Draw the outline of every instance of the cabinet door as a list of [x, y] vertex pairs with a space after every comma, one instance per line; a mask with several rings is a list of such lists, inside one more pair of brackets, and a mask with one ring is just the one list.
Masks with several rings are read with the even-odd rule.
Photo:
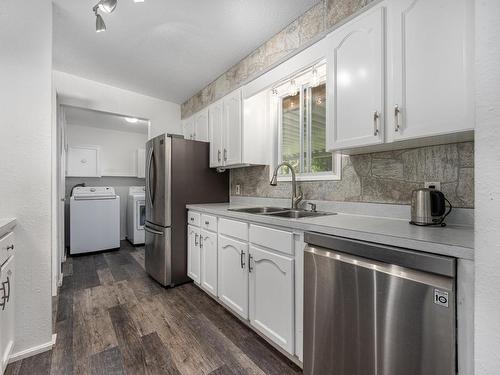
[[216, 233], [202, 229], [200, 237], [201, 259], [201, 287], [208, 292], [217, 297], [217, 237]]
[[0, 273], [0, 353], [0, 373], [3, 373], [7, 365], [8, 360], [13, 348], [14, 338], [14, 268], [14, 256], [11, 256], [7, 262], [2, 267]]
[[378, 144], [384, 142], [384, 128], [383, 123], [384, 101], [385, 57], [384, 42], [385, 38], [384, 27], [385, 20], [384, 15], [386, 9], [379, 7], [368, 12], [334, 32], [331, 36], [329, 42], [327, 85], [328, 94], [327, 146], [329, 150], [341, 150], [346, 148]]
[[201, 280], [200, 273], [201, 269], [200, 264], [200, 229], [194, 226], [188, 225], [188, 268], [187, 273], [189, 277], [199, 284]]
[[194, 116], [192, 116], [184, 121], [183, 132], [184, 138], [187, 139], [195, 139], [195, 127]]
[[250, 295], [249, 299], [250, 309], [250, 324], [289, 353], [294, 354], [294, 271], [294, 262], [292, 258], [280, 255], [256, 247], [250, 246], [249, 271]]
[[223, 113], [223, 101], [218, 101], [209, 107], [209, 131], [210, 153], [210, 167], [218, 167], [223, 165], [223, 154], [222, 135]]
[[223, 110], [223, 155], [224, 165], [233, 165], [242, 163], [242, 115], [241, 111], [242, 107], [241, 94], [241, 90], [236, 90], [226, 96], [223, 100], [224, 107]]
[[388, 83], [388, 140], [400, 140], [425, 137], [471, 130], [474, 126], [473, 113], [473, 32], [474, 2], [469, 0], [390, 0], [388, 9], [389, 64], [390, 77]]
[[209, 139], [208, 134], [208, 109], [205, 109], [195, 114], [194, 125], [195, 140], [200, 141], [208, 142]]
[[248, 244], [219, 234], [218, 239], [218, 295], [220, 299], [226, 306], [246, 320], [248, 317], [248, 275], [247, 268]]

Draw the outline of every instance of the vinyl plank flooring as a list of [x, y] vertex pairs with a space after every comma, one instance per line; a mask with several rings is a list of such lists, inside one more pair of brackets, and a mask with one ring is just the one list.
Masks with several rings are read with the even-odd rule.
[[155, 332], [141, 337], [146, 356], [146, 362], [150, 374], [181, 375], [173, 360], [170, 352], [163, 344], [157, 333]]
[[134, 247], [123, 241], [120, 251], [69, 257], [67, 261], [66, 270], [58, 298], [54, 299], [54, 328], [58, 338], [52, 350], [11, 364], [7, 367], [5, 374], [10, 375], [41, 374], [62, 375], [167, 374], [180, 375], [301, 374], [300, 369], [192, 283], [171, 289], [162, 287], [147, 275], [144, 269], [144, 247]]
[[126, 374], [123, 364], [123, 360], [121, 352], [119, 348], [115, 347], [101, 352], [93, 355], [90, 361], [90, 369], [92, 375], [119, 375]]
[[133, 321], [123, 306], [116, 306], [108, 310], [109, 312], [116, 336], [119, 343], [123, 358], [123, 363], [127, 373], [134, 374], [143, 374], [147, 373], [146, 355], [139, 332]]

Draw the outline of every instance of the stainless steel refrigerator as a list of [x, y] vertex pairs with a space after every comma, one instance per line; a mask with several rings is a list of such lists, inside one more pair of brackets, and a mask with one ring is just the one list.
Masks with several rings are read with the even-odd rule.
[[187, 217], [186, 204], [205, 203], [220, 203], [229, 201], [229, 176], [228, 172], [221, 173], [209, 168], [209, 143], [183, 139], [182, 136], [164, 134], [149, 140], [146, 145], [146, 203], [145, 244], [145, 265], [147, 273], [164, 286], [173, 286], [189, 281], [187, 274]]

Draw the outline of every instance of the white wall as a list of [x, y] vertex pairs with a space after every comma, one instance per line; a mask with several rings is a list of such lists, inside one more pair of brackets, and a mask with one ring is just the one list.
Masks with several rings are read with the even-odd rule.
[[86, 126], [67, 124], [67, 137], [69, 146], [82, 146], [95, 145], [100, 146], [100, 152], [101, 174], [104, 176], [137, 176], [137, 152], [138, 148], [144, 149], [147, 139], [147, 135], [138, 133], [127, 132]]
[[500, 0], [476, 0], [476, 91], [475, 180], [475, 273], [476, 277], [475, 288], [475, 375], [500, 375], [500, 229], [500, 35]]
[[16, 252], [15, 313], [16, 317], [14, 354], [50, 342], [52, 332], [51, 323], [51, 111], [52, 91], [51, 87], [52, 53], [52, 6], [50, 0], [3, 0], [0, 4], [0, 186], [0, 217], [17, 217], [16, 238]]
[[151, 137], [164, 133], [169, 133], [182, 134], [180, 119], [180, 105], [111, 86], [59, 71], [54, 71], [53, 74], [55, 87], [62, 105], [69, 105], [134, 117], [151, 120], [150, 138]]

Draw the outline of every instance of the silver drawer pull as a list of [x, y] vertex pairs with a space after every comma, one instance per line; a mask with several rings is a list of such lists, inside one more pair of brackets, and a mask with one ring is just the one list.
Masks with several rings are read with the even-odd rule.
[[243, 270], [245, 266], [245, 254], [242, 250], [240, 253], [240, 265]]
[[253, 271], [254, 267], [252, 266], [253, 258], [253, 257], [250, 253], [249, 256], [249, 272], [251, 273]]
[[205, 221], [205, 225], [209, 225], [209, 221]]
[[14, 250], [14, 244], [10, 244], [12, 245], [8, 245], [6, 249], [7, 250]]

